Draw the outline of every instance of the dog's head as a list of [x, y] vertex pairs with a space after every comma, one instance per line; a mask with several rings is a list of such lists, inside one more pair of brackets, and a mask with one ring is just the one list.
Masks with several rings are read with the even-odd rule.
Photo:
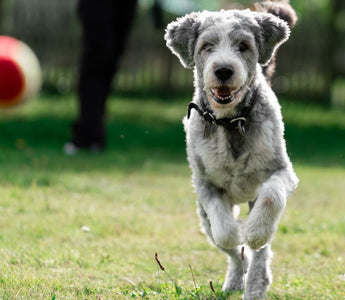
[[219, 12], [210, 12], [206, 11], [189, 14], [169, 24], [166, 30], [165, 38], [168, 46], [174, 54], [178, 56], [183, 66], [187, 68], [196, 67], [196, 73], [201, 87], [205, 92], [209, 101], [214, 109], [233, 108], [241, 101], [256, 73], [258, 63], [262, 65], [268, 64], [277, 47], [288, 39], [290, 31], [288, 26], [285, 22], [269, 13], [260, 13], [247, 10], [223, 10]]

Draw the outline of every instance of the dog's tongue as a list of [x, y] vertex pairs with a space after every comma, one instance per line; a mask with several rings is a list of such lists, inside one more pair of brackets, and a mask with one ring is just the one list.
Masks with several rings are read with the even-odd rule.
[[226, 96], [230, 95], [231, 92], [229, 88], [224, 86], [225, 87], [221, 87], [217, 88], [217, 95], [222, 97], [226, 97]]

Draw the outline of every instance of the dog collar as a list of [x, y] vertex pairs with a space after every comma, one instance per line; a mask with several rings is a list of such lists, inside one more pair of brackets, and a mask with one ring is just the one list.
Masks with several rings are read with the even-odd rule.
[[188, 108], [187, 118], [190, 119], [191, 109], [195, 109], [203, 120], [212, 125], [218, 125], [230, 130], [233, 129], [237, 129], [239, 133], [243, 136], [245, 135], [245, 124], [247, 123], [247, 119], [252, 109], [256, 102], [257, 96], [257, 88], [253, 93], [249, 102], [249, 105], [245, 107], [241, 115], [237, 117], [233, 118], [219, 118], [218, 120], [210, 109], [206, 107], [202, 110], [196, 103], [192, 102], [189, 103]]

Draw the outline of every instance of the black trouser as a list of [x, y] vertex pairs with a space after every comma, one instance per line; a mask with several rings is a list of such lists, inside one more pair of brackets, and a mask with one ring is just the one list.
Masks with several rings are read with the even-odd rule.
[[78, 14], [80, 18], [82, 26], [82, 47], [78, 88], [79, 112], [79, 116], [73, 127], [73, 139], [76, 144], [80, 146], [86, 146], [92, 143], [104, 143], [105, 136], [103, 120], [105, 112], [105, 104], [110, 88], [113, 76], [117, 69], [119, 60], [124, 48], [125, 43], [135, 14], [137, 0], [127, 0], [123, 1], [113, 0], [79, 0], [78, 7]]

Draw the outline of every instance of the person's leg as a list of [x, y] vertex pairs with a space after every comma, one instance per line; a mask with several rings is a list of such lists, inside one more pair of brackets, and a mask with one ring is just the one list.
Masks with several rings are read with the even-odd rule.
[[79, 0], [78, 11], [82, 27], [82, 47], [80, 63], [78, 89], [79, 111], [79, 116], [77, 120], [73, 125], [73, 141], [76, 146], [81, 147], [87, 147], [95, 143], [103, 147], [105, 138], [103, 120], [105, 100], [108, 92], [110, 78], [112, 74], [114, 66], [114, 52], [112, 27], [111, 25], [114, 18], [113, 1], [105, 0], [93, 1], [95, 0]]
[[94, 147], [103, 148], [105, 140], [104, 118], [106, 98], [109, 92], [113, 76], [119, 60], [134, 14], [135, 5], [129, 3], [135, 3], [136, 1], [126, 1], [126, 11], [121, 7], [119, 12], [116, 6], [116, 2], [112, 0], [80, 0], [78, 10], [83, 30], [82, 39], [82, 49], [80, 65], [80, 71], [78, 87], [79, 112], [79, 116], [77, 120], [73, 125], [72, 132], [73, 137], [72, 142], [75, 146], [82, 148], [90, 148]]
[[119, 3], [114, 4], [115, 6], [115, 17], [113, 21], [114, 34], [115, 42], [115, 48], [116, 52], [115, 53], [117, 58], [120, 58], [123, 53], [127, 39], [130, 33], [130, 30], [132, 26], [136, 11], [137, 4], [137, 0], [126, 0], [128, 1], [123, 1]]

